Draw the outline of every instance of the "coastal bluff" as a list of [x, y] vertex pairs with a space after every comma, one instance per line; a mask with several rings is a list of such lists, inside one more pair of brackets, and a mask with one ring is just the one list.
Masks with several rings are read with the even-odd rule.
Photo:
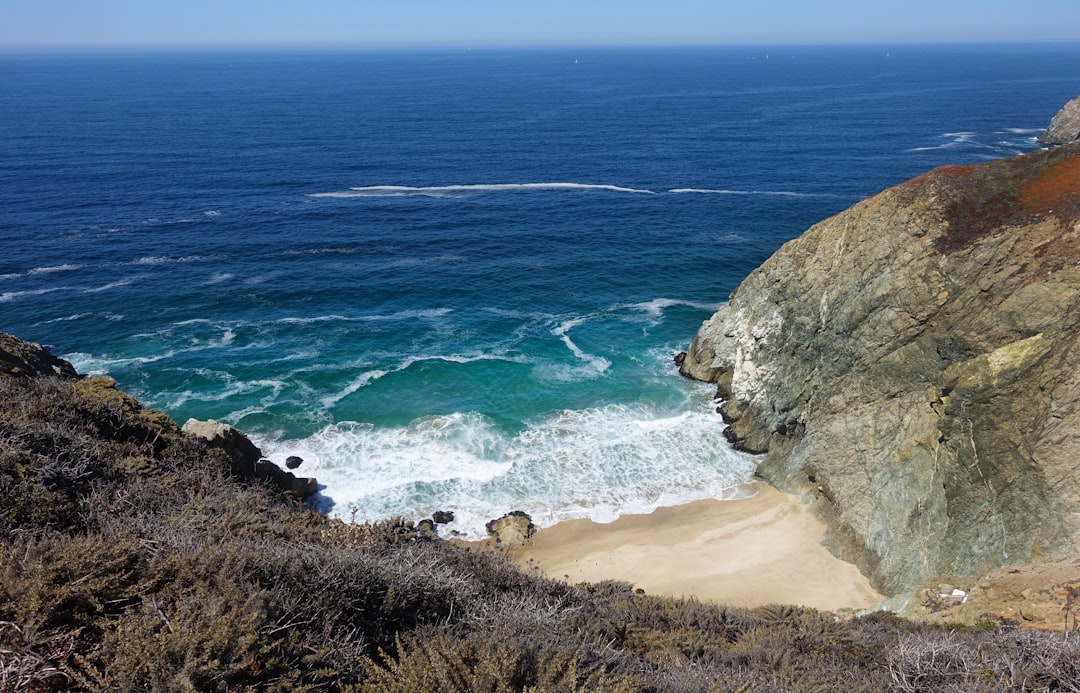
[[828, 526], [827, 547], [857, 564], [881, 592], [897, 594], [911, 591], [940, 576], [973, 576], [1000, 568], [1058, 558], [1080, 550], [1080, 182], [1080, 143], [984, 164], [942, 167], [878, 194], [815, 226], [780, 249], [733, 292], [728, 302], [702, 326], [679, 365], [684, 376], [716, 383], [729, 438], [739, 448], [760, 453], [759, 475], [785, 491], [800, 494]]

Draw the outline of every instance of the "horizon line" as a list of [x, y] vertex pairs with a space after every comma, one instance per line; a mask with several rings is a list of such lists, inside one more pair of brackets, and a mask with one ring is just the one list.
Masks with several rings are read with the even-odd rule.
[[0, 55], [39, 54], [72, 54], [187, 53], [324, 52], [393, 53], [515, 51], [528, 52], [573, 50], [586, 51], [621, 50], [697, 50], [738, 48], [769, 49], [800, 48], [809, 49], [836, 48], [975, 47], [1036, 47], [1043, 48], [1066, 47], [1080, 48], [1080, 41], [1058, 40], [1003, 39], [999, 40], [972, 39], [968, 40], [822, 41], [671, 42], [555, 43], [441, 43], [437, 44], [407, 43], [367, 44], [349, 42], [309, 43], [305, 42], [173, 43], [165, 44], [143, 43], [80, 43], [0, 45]]

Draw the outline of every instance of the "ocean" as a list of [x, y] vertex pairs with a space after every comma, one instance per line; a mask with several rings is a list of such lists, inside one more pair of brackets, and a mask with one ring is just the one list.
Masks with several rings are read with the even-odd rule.
[[0, 330], [45, 344], [86, 373], [102, 374], [182, 424], [189, 417], [221, 420], [245, 430], [275, 462], [296, 454], [305, 460], [298, 472], [319, 478], [318, 509], [356, 522], [455, 511], [454, 530], [480, 538], [486, 520], [521, 509], [542, 526], [577, 516], [602, 521], [702, 498], [731, 498], [754, 473], [754, 458], [729, 449], [711, 402], [713, 388], [680, 379], [671, 359], [743, 278], [783, 243], [857, 201], [938, 165], [973, 163], [1029, 151], [1056, 111], [1080, 90], [1080, 45], [497, 50], [405, 52], [259, 52], [0, 55]]

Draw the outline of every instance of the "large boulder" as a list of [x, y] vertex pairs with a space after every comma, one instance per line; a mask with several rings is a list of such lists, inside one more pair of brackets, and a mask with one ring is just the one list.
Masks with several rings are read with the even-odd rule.
[[255, 477], [269, 481], [286, 493], [301, 498], [306, 498], [315, 494], [318, 489], [316, 478], [298, 477], [291, 472], [283, 470], [274, 463], [266, 459], [261, 459], [256, 464]]
[[1068, 144], [1080, 140], [1080, 96], [1068, 102], [1054, 117], [1048, 128], [1038, 139], [1039, 143], [1054, 145]]
[[206, 440], [209, 447], [221, 449], [230, 460], [232, 474], [243, 479], [259, 479], [268, 481], [285, 493], [305, 499], [318, 491], [317, 479], [307, 477], [298, 477], [291, 472], [283, 470], [271, 461], [264, 458], [261, 451], [244, 433], [229, 425], [212, 420], [203, 421], [191, 418], [182, 427], [183, 432]]
[[801, 492], [830, 527], [829, 547], [858, 564], [882, 592], [907, 592], [937, 575], [967, 575], [1080, 551], [1080, 187], [1080, 143], [977, 166], [944, 167], [865, 200], [785, 245], [738, 287], [727, 304], [702, 326], [680, 366], [684, 375], [717, 383], [731, 441], [760, 454], [759, 474], [786, 491]]
[[486, 525], [487, 532], [497, 545], [508, 548], [524, 545], [530, 543], [535, 530], [534, 526], [529, 515], [519, 510], [515, 510], [497, 519], [489, 521]]
[[34, 378], [43, 377], [58, 377], [65, 380], [73, 381], [78, 379], [79, 375], [70, 363], [53, 355], [41, 345], [24, 341], [6, 333], [0, 332], [0, 374]]

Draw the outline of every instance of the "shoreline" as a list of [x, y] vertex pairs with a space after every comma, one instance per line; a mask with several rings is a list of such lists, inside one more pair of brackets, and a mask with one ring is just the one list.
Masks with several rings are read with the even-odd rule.
[[553, 578], [573, 582], [613, 580], [627, 581], [648, 594], [689, 598], [741, 607], [789, 604], [829, 611], [870, 609], [887, 598], [876, 591], [854, 565], [833, 556], [822, 544], [826, 526], [813, 516], [797, 496], [786, 494], [763, 482], [752, 483], [752, 496], [731, 500], [703, 500], [658, 510], [646, 515], [627, 515], [605, 525], [586, 519], [569, 520], [537, 531], [530, 544], [513, 549], [510, 557], [523, 569], [536, 569]]

